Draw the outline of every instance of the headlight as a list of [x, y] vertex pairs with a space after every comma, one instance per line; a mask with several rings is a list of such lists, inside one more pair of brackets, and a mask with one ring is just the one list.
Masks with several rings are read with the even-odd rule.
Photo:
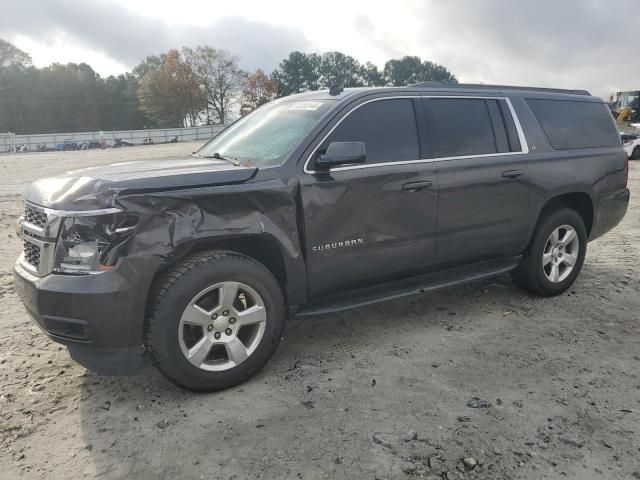
[[137, 224], [137, 217], [122, 213], [88, 216], [69, 217], [62, 219], [54, 257], [53, 271], [59, 273], [70, 273], [79, 274], [104, 271], [110, 269], [117, 260], [118, 250], [133, 233]]

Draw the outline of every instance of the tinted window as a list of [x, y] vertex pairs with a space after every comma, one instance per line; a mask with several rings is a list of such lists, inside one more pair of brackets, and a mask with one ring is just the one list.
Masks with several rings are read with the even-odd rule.
[[417, 130], [412, 99], [392, 99], [371, 102], [360, 107], [350, 113], [338, 126], [325, 142], [323, 146], [326, 149], [330, 142], [346, 142], [359, 141], [364, 142], [367, 155], [366, 163], [376, 163], [409, 160], [415, 160], [420, 158]]
[[540, 123], [552, 146], [556, 149], [575, 149], [619, 146], [620, 142], [618, 134], [610, 114], [605, 105], [601, 103], [575, 101], [527, 99], [527, 101]]
[[489, 111], [494, 135], [497, 148], [497, 152], [502, 153], [509, 152], [509, 143], [503, 117], [497, 100], [485, 100], [487, 106]]
[[502, 115], [506, 128], [509, 145], [510, 152], [518, 152], [522, 151], [522, 149], [515, 124], [508, 105], [507, 104], [506, 100], [499, 100], [499, 104]]
[[483, 99], [439, 99], [433, 98], [426, 101], [427, 108], [430, 112], [430, 119], [432, 124], [432, 152], [434, 157], [446, 157], [489, 154], [497, 153], [496, 143], [488, 107]]

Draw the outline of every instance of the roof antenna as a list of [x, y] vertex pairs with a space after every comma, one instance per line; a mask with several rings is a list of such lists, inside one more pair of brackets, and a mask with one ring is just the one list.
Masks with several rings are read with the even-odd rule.
[[344, 90], [345, 89], [341, 86], [337, 84], [333, 85], [332, 85], [329, 90], [329, 94], [332, 96], [336, 96], [343, 92]]

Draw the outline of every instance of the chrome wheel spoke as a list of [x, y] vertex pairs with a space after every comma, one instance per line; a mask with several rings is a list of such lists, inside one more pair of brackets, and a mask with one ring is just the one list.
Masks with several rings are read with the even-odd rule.
[[[243, 283], [230, 281], [217, 283], [209, 286], [194, 296], [184, 309], [177, 329], [179, 346], [186, 359], [194, 366], [205, 371], [224, 371], [235, 367], [245, 361], [258, 347], [263, 339], [267, 324], [267, 310], [259, 293], [250, 286]], [[218, 297], [213, 296], [216, 292]]]
[[577, 260], [577, 256], [572, 254], [564, 254], [562, 258], [562, 262], [570, 267], [574, 266]]
[[554, 283], [562, 282], [569, 277], [578, 259], [580, 244], [576, 229], [569, 225], [561, 225], [553, 230], [549, 236], [545, 245], [541, 260], [543, 271], [548, 280]]
[[210, 352], [213, 345], [213, 341], [205, 334], [188, 352], [187, 357], [192, 364], [199, 366], [203, 364], [208, 356]]
[[225, 344], [229, 360], [237, 365], [244, 361], [248, 356], [247, 350], [244, 344], [236, 337], [232, 337]]
[[228, 308], [232, 308], [235, 300], [238, 294], [238, 290], [239, 284], [235, 282], [224, 282], [219, 290], [219, 303], [221, 307]]
[[240, 326], [249, 325], [260, 323], [266, 321], [266, 310], [264, 306], [258, 305], [254, 305], [246, 310], [237, 312], [238, 317], [237, 318]]
[[567, 229], [564, 235], [560, 241], [561, 244], [566, 247], [567, 246], [577, 237], [575, 230], [571, 229]]
[[551, 267], [551, 271], [549, 276], [552, 282], [557, 282], [559, 281], [559, 265], [555, 263], [553, 263]]
[[194, 304], [190, 304], [184, 312], [181, 318], [181, 322], [185, 324], [201, 326], [205, 325], [209, 322], [210, 318], [209, 314]]

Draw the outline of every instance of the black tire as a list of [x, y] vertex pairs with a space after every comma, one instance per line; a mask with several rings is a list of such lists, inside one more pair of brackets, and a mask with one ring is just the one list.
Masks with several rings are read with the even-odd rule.
[[[150, 351], [154, 363], [167, 378], [179, 386], [194, 391], [217, 391], [237, 385], [249, 379], [265, 365], [278, 346], [284, 325], [284, 300], [279, 283], [267, 268], [249, 257], [231, 251], [208, 251], [191, 255], [165, 272], [155, 283], [151, 293], [146, 326], [146, 346]], [[194, 296], [210, 285], [229, 281], [245, 283], [259, 294], [266, 310], [266, 324], [263, 336], [255, 350], [241, 363], [225, 371], [206, 371], [190, 363], [182, 352], [179, 341], [179, 327], [181, 316]]]
[[636, 160], [640, 160], [640, 145], [638, 146], [636, 146], [632, 152], [632, 154], [631, 159]]
[[[563, 208], [544, 213], [535, 231], [530, 247], [523, 257], [519, 266], [511, 273], [517, 285], [527, 291], [546, 297], [558, 295], [566, 291], [573, 283], [577, 277], [583, 265], [587, 246], [587, 235], [583, 219], [576, 211], [568, 208]], [[542, 264], [543, 254], [547, 241], [554, 230], [563, 225], [572, 226], [577, 235], [579, 246], [577, 254], [577, 259], [570, 274], [563, 280], [558, 282], [552, 282], [547, 276]]]

